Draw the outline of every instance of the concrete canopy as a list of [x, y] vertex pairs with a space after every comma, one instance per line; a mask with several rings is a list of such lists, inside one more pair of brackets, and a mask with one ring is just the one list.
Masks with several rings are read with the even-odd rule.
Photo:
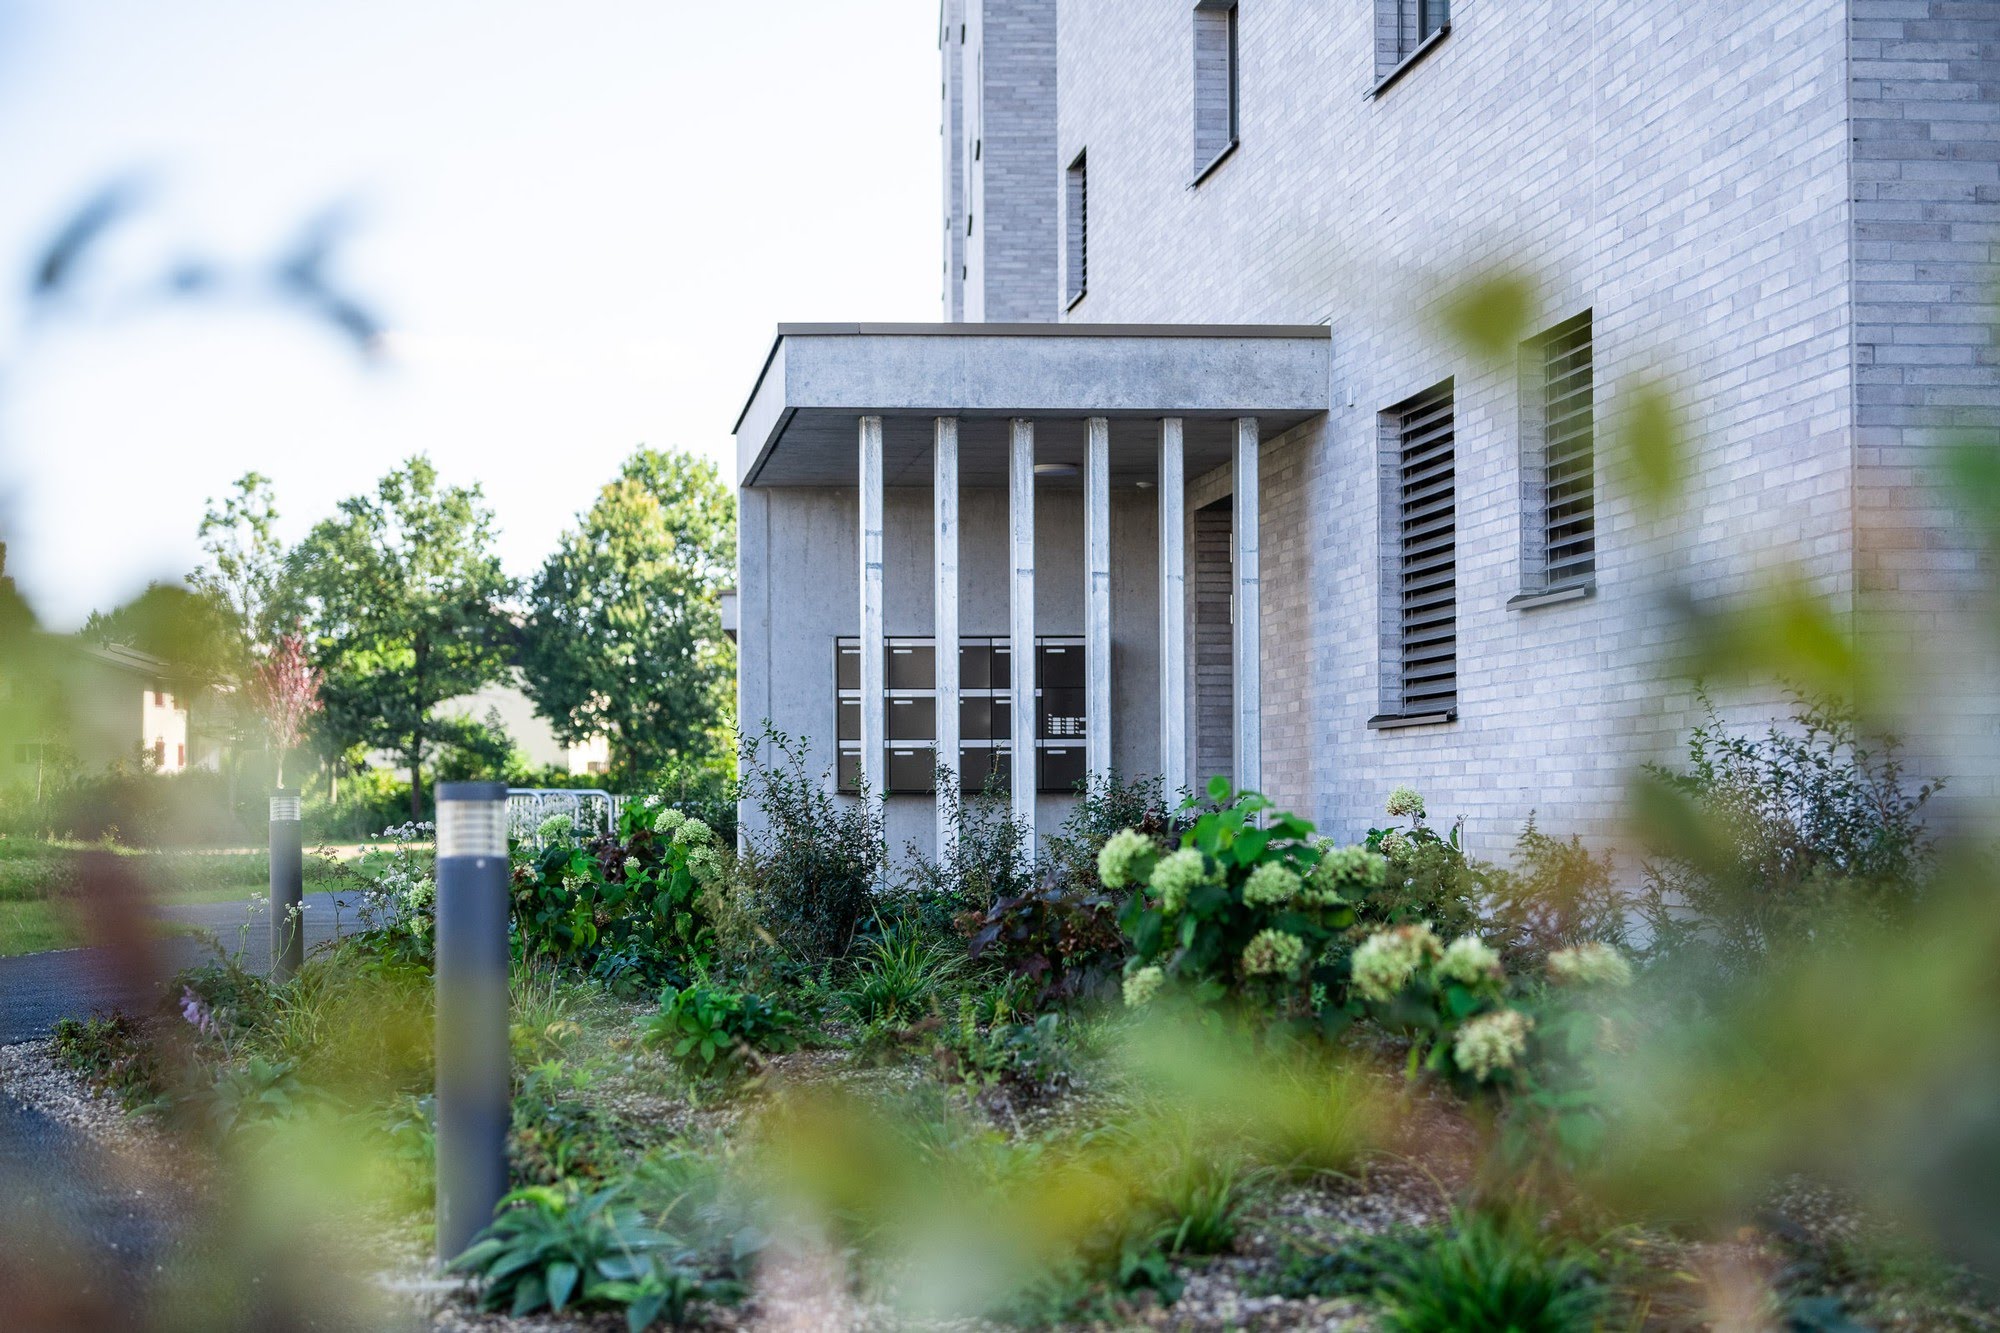
[[735, 429], [740, 486], [849, 486], [856, 482], [856, 421], [863, 414], [883, 417], [885, 485], [929, 486], [934, 417], [960, 418], [961, 486], [1004, 486], [1008, 418], [1034, 419], [1037, 463], [1082, 463], [1086, 417], [1110, 418], [1112, 484], [1153, 480], [1160, 417], [1184, 418], [1186, 475], [1193, 477], [1229, 461], [1234, 417], [1257, 417], [1266, 440], [1329, 408], [1330, 330], [1324, 326], [959, 324], [784, 324]]

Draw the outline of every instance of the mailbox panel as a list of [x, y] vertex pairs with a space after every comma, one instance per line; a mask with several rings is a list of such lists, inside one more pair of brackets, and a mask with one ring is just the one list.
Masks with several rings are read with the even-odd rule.
[[999, 791], [1005, 793], [1011, 780], [1011, 766], [1009, 753], [1005, 750], [992, 747], [967, 747], [961, 750], [960, 778], [962, 791], [974, 794], [983, 792], [990, 777]]
[[1080, 688], [1045, 688], [1041, 692], [1039, 726], [1039, 734], [1043, 739], [1058, 740], [1082, 740], [1085, 735], [1085, 691]]
[[891, 697], [887, 704], [887, 738], [891, 741], [931, 741], [936, 737], [936, 711], [934, 698], [927, 696], [915, 697]]
[[1044, 746], [1039, 751], [1038, 789], [1043, 792], [1071, 793], [1085, 776], [1085, 748], [1080, 745], [1070, 746]]
[[915, 747], [903, 747], [891, 746], [887, 753], [887, 789], [892, 793], [935, 792], [934, 750], [931, 746]]
[[861, 759], [858, 750], [843, 750], [839, 752], [836, 770], [837, 787], [842, 792], [852, 794], [859, 792], [861, 780]]
[[887, 648], [886, 678], [889, 690], [927, 690], [934, 687], [935, 678], [934, 649], [931, 643], [891, 642]]
[[1043, 644], [1038, 646], [1037, 670], [1038, 674], [1037, 684], [1040, 688], [1081, 689], [1085, 687], [1084, 650], [1081, 644]]
[[837, 741], [856, 741], [860, 740], [861, 720], [861, 710], [859, 701], [854, 699], [843, 699], [838, 701], [837, 708], [838, 721], [837, 730]]
[[991, 644], [984, 639], [963, 641], [960, 648], [960, 686], [962, 690], [983, 690], [991, 687]]
[[852, 640], [839, 640], [836, 644], [836, 684], [838, 690], [859, 690], [861, 683], [859, 642]]

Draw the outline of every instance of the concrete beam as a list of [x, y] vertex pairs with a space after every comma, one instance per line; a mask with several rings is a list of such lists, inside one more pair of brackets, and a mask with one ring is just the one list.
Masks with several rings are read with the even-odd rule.
[[1235, 782], [1240, 790], [1261, 790], [1261, 617], [1260, 562], [1259, 423], [1253, 416], [1236, 419], [1233, 464], [1234, 603], [1235, 617], [1233, 645]]
[[934, 480], [934, 612], [937, 766], [949, 772], [950, 782], [941, 782], [937, 797], [937, 855], [942, 862], [952, 851], [956, 830], [952, 819], [960, 761], [959, 548], [958, 419], [940, 416], [935, 423]]
[[884, 524], [882, 419], [878, 416], [862, 416], [859, 420], [860, 647], [861, 770], [864, 800], [878, 799], [885, 786], [885, 666], [886, 662], [883, 528]]
[[1109, 423], [1104, 417], [1087, 418], [1084, 471], [1085, 591], [1085, 656], [1086, 772], [1094, 779], [1108, 773], [1112, 766], [1112, 663]]
[[1187, 675], [1183, 419], [1169, 416], [1161, 421], [1158, 472], [1160, 609], [1159, 616], [1160, 708], [1160, 750], [1162, 786], [1169, 799], [1188, 784], [1187, 717]]
[[1010, 422], [1009, 479], [1011, 711], [1011, 789], [1013, 813], [1029, 830], [1022, 853], [1031, 862], [1036, 853], [1035, 816], [1037, 782], [1038, 701], [1036, 687], [1035, 614], [1035, 527], [1034, 422], [1017, 417]]

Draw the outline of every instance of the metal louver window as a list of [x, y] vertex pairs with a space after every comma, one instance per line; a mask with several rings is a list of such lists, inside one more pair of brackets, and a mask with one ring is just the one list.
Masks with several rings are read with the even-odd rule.
[[1087, 154], [1080, 153], [1065, 172], [1065, 278], [1067, 303], [1073, 305], [1083, 297], [1087, 290]]
[[1397, 712], [1406, 717], [1452, 713], [1456, 705], [1456, 623], [1454, 393], [1450, 380], [1394, 408], [1395, 478], [1393, 497], [1396, 551], [1395, 597], [1397, 618], [1393, 627], [1397, 662]]
[[1591, 320], [1588, 312], [1551, 330], [1542, 343], [1542, 501], [1541, 510], [1542, 590], [1549, 592], [1590, 582], [1595, 572], [1594, 477], [1594, 394]]

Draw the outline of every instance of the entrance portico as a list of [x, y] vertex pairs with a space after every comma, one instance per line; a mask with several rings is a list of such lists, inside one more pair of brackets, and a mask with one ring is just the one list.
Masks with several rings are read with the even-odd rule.
[[[739, 719], [753, 731], [767, 717], [860, 791], [896, 796], [928, 793], [931, 762], [963, 788], [1002, 774], [1015, 812], [1033, 830], [1081, 775], [1159, 773], [1169, 791], [1207, 780], [1192, 765], [1187, 481], [1226, 468], [1232, 475], [1230, 752], [1239, 784], [1260, 782], [1258, 459], [1260, 443], [1327, 409], [1329, 334], [1325, 327], [947, 325], [784, 325], [737, 427], [740, 531]], [[946, 785], [920, 838], [908, 817], [893, 829], [941, 850], [952, 834]], [[850, 524], [845, 558], [835, 556], [842, 513]]]

